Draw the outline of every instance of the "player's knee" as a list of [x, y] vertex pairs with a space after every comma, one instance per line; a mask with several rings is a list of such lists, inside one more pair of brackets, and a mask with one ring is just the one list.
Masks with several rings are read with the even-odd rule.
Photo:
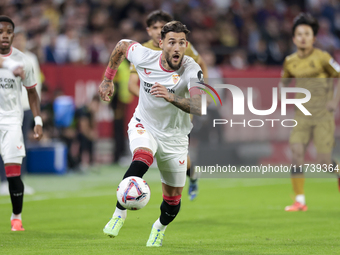
[[144, 162], [149, 168], [152, 165], [153, 161], [153, 154], [151, 150], [146, 150], [143, 148], [139, 148], [134, 151], [133, 160], [134, 161], [140, 161]]
[[6, 177], [8, 178], [13, 177], [17, 177], [21, 175], [21, 165], [6, 165], [5, 167]]

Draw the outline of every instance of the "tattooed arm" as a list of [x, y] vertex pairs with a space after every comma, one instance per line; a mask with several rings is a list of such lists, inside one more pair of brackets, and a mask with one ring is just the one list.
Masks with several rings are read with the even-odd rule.
[[156, 82], [152, 87], [150, 91], [150, 93], [156, 97], [163, 98], [185, 112], [188, 113], [196, 115], [202, 115], [201, 110], [201, 95], [195, 95], [190, 98], [184, 98], [169, 92], [168, 91], [164, 86]]
[[113, 94], [113, 78], [118, 69], [119, 66], [125, 58], [127, 52], [130, 45], [134, 43], [135, 43], [135, 41], [129, 40], [122, 40], [118, 42], [111, 54], [108, 66], [105, 73], [104, 78], [98, 89], [100, 96], [104, 101], [110, 101], [109, 95], [110, 96], [114, 95]]

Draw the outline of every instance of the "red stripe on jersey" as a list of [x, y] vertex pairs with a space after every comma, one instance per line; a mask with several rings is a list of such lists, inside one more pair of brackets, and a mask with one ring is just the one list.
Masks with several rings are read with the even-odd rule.
[[0, 54], [1, 57], [7, 57], [11, 55], [12, 53], [12, 48], [11, 46], [10, 51], [8, 54], [4, 55], [2, 55]]
[[36, 87], [37, 83], [29, 87], [27, 87], [25, 86], [26, 89], [30, 89]]
[[161, 63], [161, 59], [162, 55], [161, 53], [159, 60], [159, 65], [162, 70], [166, 72], [173, 72], [175, 71], [168, 70], [163, 67]]
[[136, 44], [140, 44], [138, 42], [134, 42], [136, 43], [133, 43], [129, 46], [126, 54], [126, 58], [128, 58], [128, 54], [131, 47], [132, 46]]

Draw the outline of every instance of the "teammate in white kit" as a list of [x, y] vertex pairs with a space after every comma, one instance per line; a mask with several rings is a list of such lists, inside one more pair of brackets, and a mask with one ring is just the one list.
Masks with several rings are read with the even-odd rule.
[[[194, 87], [198, 84], [190, 84], [194, 79], [203, 81], [203, 76], [200, 66], [190, 57], [184, 55], [188, 43], [186, 39], [187, 27], [178, 21], [173, 21], [164, 25], [161, 34], [160, 47], [163, 51], [154, 51], [147, 48], [134, 41], [122, 40], [117, 44], [111, 55], [104, 79], [99, 88], [100, 95], [104, 101], [109, 101], [113, 91], [112, 81], [118, 67], [125, 57], [135, 66], [140, 79], [140, 92], [139, 103], [129, 124], [128, 132], [133, 161], [123, 178], [134, 176], [142, 177], [153, 162], [153, 157], [156, 157], [161, 176], [163, 196], [163, 201], [161, 205], [161, 215], [153, 225], [147, 246], [161, 246], [166, 227], [175, 218], [179, 211], [182, 191], [186, 180], [186, 176], [188, 145], [188, 135], [192, 127], [190, 120], [189, 113], [201, 115], [201, 95], [195, 88], [189, 91], [189, 87]], [[116, 237], [126, 218], [126, 209], [117, 202], [116, 209], [111, 219], [104, 228], [103, 232], [111, 237]]]
[[[23, 112], [21, 104], [21, 97], [22, 85], [26, 87], [28, 95], [31, 110], [35, 118], [34, 138], [40, 140], [43, 134], [42, 125], [42, 121], [40, 116], [40, 104], [38, 95], [35, 88], [36, 84], [32, 65], [24, 54], [15, 48], [11, 47], [14, 36], [14, 24], [12, 20], [5, 16], [0, 16], [0, 56], [5, 60], [1, 61], [2, 69], [0, 69], [0, 152], [5, 165], [6, 176], [8, 181], [10, 194], [12, 205], [12, 212], [11, 221], [12, 231], [23, 231], [21, 216], [23, 202], [24, 186], [21, 177], [21, 165], [23, 157], [25, 157], [25, 149], [23, 141], [23, 137], [21, 128], [23, 117]], [[23, 72], [18, 75], [18, 67], [22, 66]]]

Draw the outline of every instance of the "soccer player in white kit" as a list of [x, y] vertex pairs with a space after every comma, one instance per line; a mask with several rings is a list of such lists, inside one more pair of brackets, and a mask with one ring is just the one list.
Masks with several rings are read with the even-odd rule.
[[[190, 57], [184, 55], [188, 43], [185, 36], [190, 32], [180, 21], [173, 21], [164, 25], [161, 34], [160, 47], [163, 51], [153, 51], [134, 41], [122, 40], [117, 44], [111, 55], [104, 79], [99, 88], [100, 97], [105, 101], [109, 101], [113, 91], [112, 81], [118, 67], [125, 57], [135, 66], [140, 79], [140, 95], [138, 105], [130, 122], [128, 132], [130, 144], [130, 149], [133, 155], [132, 163], [123, 178], [134, 176], [142, 177], [153, 162], [154, 155], [156, 157], [161, 176], [163, 196], [163, 201], [160, 208], [161, 214], [152, 227], [150, 235], [146, 245], [150, 247], [161, 247], [166, 227], [175, 218], [179, 211], [182, 191], [186, 180], [186, 176], [188, 145], [188, 135], [192, 128], [189, 113], [201, 115], [201, 96], [198, 89], [191, 89], [189, 94], [189, 88], [198, 84], [190, 84], [194, 79], [203, 81], [203, 75], [200, 66]], [[105, 234], [111, 237], [116, 237], [126, 218], [126, 209], [117, 202], [115, 211], [111, 219], [106, 225], [103, 230]]]
[[[35, 88], [36, 84], [32, 65], [24, 54], [15, 48], [11, 47], [14, 36], [14, 23], [8, 16], [0, 16], [0, 56], [5, 60], [1, 60], [0, 79], [0, 152], [5, 165], [6, 176], [8, 181], [9, 189], [12, 204], [11, 231], [23, 231], [21, 215], [23, 204], [24, 186], [21, 177], [21, 165], [23, 157], [25, 157], [25, 149], [23, 141], [23, 137], [21, 128], [23, 117], [23, 112], [21, 104], [21, 97], [22, 85], [26, 87], [28, 95], [31, 110], [35, 118], [34, 138], [40, 140], [43, 134], [42, 125], [42, 121], [40, 116], [40, 104], [38, 95]], [[16, 76], [15, 75], [21, 65], [23, 69], [23, 74]]]

